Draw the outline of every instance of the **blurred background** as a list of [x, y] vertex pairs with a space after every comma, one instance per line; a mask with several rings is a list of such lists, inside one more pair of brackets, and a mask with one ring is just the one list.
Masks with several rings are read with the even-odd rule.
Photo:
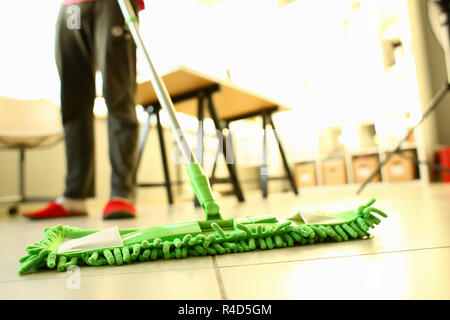
[[[146, 9], [139, 14], [141, 33], [156, 67], [161, 74], [180, 64], [283, 103], [292, 110], [276, 113], [273, 117], [299, 188], [353, 188], [364, 180], [377, 164], [406, 134], [420, 120], [428, 102], [446, 80], [444, 54], [429, 25], [425, 1], [418, 0], [146, 0]], [[2, 48], [0, 52], [0, 96], [18, 99], [50, 99], [59, 105], [59, 79], [54, 60], [54, 29], [60, 5], [59, 1], [1, 1], [0, 14]], [[62, 143], [27, 152], [25, 192], [29, 194], [44, 196], [58, 195], [64, 187], [65, 166], [64, 147]], [[245, 190], [259, 190], [258, 176], [262, 157], [262, 131], [260, 118], [251, 118], [231, 123], [238, 174]], [[439, 108], [420, 126], [402, 147], [408, 157], [438, 164], [437, 152], [450, 144], [450, 97], [445, 97]], [[385, 165], [373, 183], [388, 187], [393, 183], [444, 183], [440, 174], [404, 157], [395, 157]], [[101, 94], [101, 75], [98, 75], [98, 97], [95, 104], [96, 122], [97, 199], [106, 200], [109, 195], [109, 168], [106, 123], [107, 110]], [[152, 127], [139, 169], [138, 180], [164, 180], [155, 127]], [[18, 152], [4, 147], [0, 152], [0, 197], [15, 194], [18, 188]], [[173, 160], [175, 144], [163, 112], [162, 121], [169, 152], [170, 173], [175, 181], [186, 181], [184, 170]], [[206, 138], [204, 165], [209, 173], [214, 162], [217, 145], [212, 120], [206, 119], [204, 125]], [[269, 174], [275, 176], [284, 172], [273, 134], [269, 134]], [[167, 202], [164, 188], [139, 189], [138, 199], [157, 202]], [[180, 113], [180, 122], [196, 146], [197, 118]], [[138, 82], [149, 78], [142, 54], [138, 52]], [[10, 108], [0, 116], [9, 123], [19, 123], [24, 119]], [[176, 198], [193, 198], [188, 184], [178, 186]], [[288, 191], [288, 181], [278, 180], [270, 184], [271, 191]], [[217, 176], [227, 175], [225, 162], [220, 157], [217, 169]], [[213, 188], [219, 193], [227, 194], [230, 185], [218, 185]], [[139, 119], [144, 122], [147, 116], [142, 107], [137, 105]]]

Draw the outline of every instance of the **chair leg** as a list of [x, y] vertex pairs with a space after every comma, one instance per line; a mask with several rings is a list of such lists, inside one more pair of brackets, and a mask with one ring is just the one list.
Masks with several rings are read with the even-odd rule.
[[31, 202], [45, 202], [54, 200], [54, 197], [27, 197], [25, 188], [26, 178], [25, 174], [26, 172], [26, 152], [24, 147], [19, 147], [19, 170], [18, 174], [19, 180], [18, 179], [19, 187], [19, 194], [14, 196], [4, 197], [0, 199], [0, 203], [11, 203], [8, 210], [11, 215], [16, 214], [18, 210], [20, 204]]
[[158, 134], [160, 145], [160, 150], [163, 167], [164, 174], [165, 180], [165, 185], [169, 204], [173, 204], [173, 197], [171, 187], [171, 183], [168, 164], [166, 151], [163, 131], [160, 119], [160, 115], [159, 112], [156, 112], [157, 122], [157, 126]]
[[19, 172], [19, 194], [21, 198], [20, 202], [21, 200], [22, 202], [25, 198], [26, 197], [25, 192], [25, 150], [22, 146], [19, 150], [20, 155]]
[[25, 148], [21, 147], [19, 149], [19, 170], [18, 174], [19, 178], [18, 184], [19, 182], [19, 193], [17, 196], [7, 197], [4, 202], [9, 203], [13, 203], [9, 206], [8, 211], [11, 216], [12, 215], [16, 214], [18, 212], [19, 204], [25, 202], [26, 197], [25, 194]]
[[279, 136], [275, 126], [272, 118], [270, 114], [267, 116], [270, 122], [270, 124], [273, 130], [279, 149], [282, 159], [283, 163], [288, 179], [295, 194], [298, 195], [298, 191], [294, 177], [288, 163], [286, 155]]

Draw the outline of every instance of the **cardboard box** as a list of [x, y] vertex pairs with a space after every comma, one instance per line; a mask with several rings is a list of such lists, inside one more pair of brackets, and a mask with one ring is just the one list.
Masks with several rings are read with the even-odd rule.
[[[417, 166], [415, 162], [411, 160], [401, 157], [400, 155], [394, 154], [385, 165], [386, 170], [386, 174], [387, 180], [392, 182], [401, 181], [406, 181], [415, 179], [417, 170]], [[405, 150], [400, 152], [410, 158], [416, 158], [416, 154], [414, 150]]]
[[297, 186], [300, 187], [316, 186], [317, 185], [316, 176], [316, 168], [315, 163], [299, 163], [295, 164], [295, 177]]
[[[354, 183], [362, 183], [366, 181], [366, 180], [372, 173], [377, 167], [379, 163], [378, 155], [366, 155], [362, 156], [356, 156], [352, 158], [353, 167]], [[381, 176], [379, 172], [371, 181], [381, 181]]]
[[326, 160], [322, 163], [323, 171], [323, 179], [325, 185], [333, 185], [346, 184], [347, 182], [346, 168], [344, 159], [329, 159], [331, 160]]

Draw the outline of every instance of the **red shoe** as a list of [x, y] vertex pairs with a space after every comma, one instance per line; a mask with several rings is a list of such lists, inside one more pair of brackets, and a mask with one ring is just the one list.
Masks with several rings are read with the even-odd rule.
[[135, 208], [133, 204], [125, 200], [121, 199], [111, 199], [107, 204], [104, 209], [103, 214], [103, 219], [117, 219], [132, 218], [136, 217], [136, 212]]
[[52, 201], [43, 209], [32, 212], [29, 212], [22, 214], [26, 217], [32, 219], [39, 219], [58, 218], [62, 217], [81, 216], [86, 216], [88, 212], [74, 211], [68, 211], [62, 206], [56, 202]]

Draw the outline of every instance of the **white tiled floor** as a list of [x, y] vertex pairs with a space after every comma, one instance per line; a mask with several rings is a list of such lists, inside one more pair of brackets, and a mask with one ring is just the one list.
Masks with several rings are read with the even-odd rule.
[[[26, 246], [40, 240], [45, 227], [61, 223], [84, 228], [104, 228], [115, 224], [124, 229], [160, 224], [204, 219], [202, 212], [193, 208], [192, 202], [178, 204], [172, 207], [146, 203], [142, 199], [138, 204], [139, 217], [133, 220], [105, 222], [101, 220], [101, 205], [92, 203], [90, 216], [86, 217], [40, 221], [29, 221], [20, 216], [9, 217], [2, 206], [0, 218], [0, 299], [450, 299], [450, 185], [438, 184], [427, 186], [416, 184], [402, 184], [383, 186], [373, 184], [366, 188], [362, 195], [355, 196], [355, 188], [337, 188], [300, 190], [300, 195], [296, 197], [292, 193], [270, 194], [268, 200], [262, 200], [260, 194], [248, 193], [246, 204], [237, 204], [234, 197], [219, 199], [224, 218], [269, 213], [273, 213], [280, 217], [288, 217], [297, 210], [333, 212], [355, 208], [372, 197], [377, 198], [376, 206], [388, 213], [389, 217], [373, 230], [371, 239], [296, 247], [210, 257], [195, 257], [179, 260], [147, 262], [118, 267], [80, 268], [79, 273], [46, 271], [24, 276], [17, 275], [19, 257], [23, 255]], [[23, 209], [36, 207], [29, 205]]]

